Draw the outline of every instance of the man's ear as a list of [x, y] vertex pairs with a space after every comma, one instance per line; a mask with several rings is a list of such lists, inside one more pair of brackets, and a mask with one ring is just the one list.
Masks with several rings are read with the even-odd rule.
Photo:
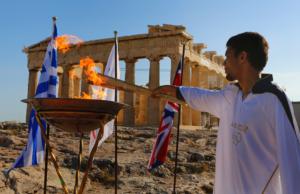
[[239, 55], [239, 60], [242, 62], [246, 62], [244, 61], [248, 60], [248, 53], [245, 51], [241, 51]]

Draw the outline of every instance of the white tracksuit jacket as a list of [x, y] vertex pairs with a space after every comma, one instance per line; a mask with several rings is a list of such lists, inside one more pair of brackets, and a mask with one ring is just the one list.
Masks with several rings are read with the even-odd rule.
[[268, 75], [257, 82], [253, 88], [251, 93], [244, 99], [242, 99], [242, 92], [237, 84], [230, 84], [223, 89], [218, 91], [214, 91], [181, 86], [177, 93], [181, 97], [187, 102], [189, 106], [197, 110], [208, 112], [220, 118], [220, 124], [218, 132], [216, 156], [216, 169], [214, 194], [257, 194], [261, 193], [280, 194], [295, 194], [300, 193], [300, 139], [299, 130], [294, 115], [293, 109], [290, 102], [285, 95], [277, 86], [272, 83], [272, 75]]

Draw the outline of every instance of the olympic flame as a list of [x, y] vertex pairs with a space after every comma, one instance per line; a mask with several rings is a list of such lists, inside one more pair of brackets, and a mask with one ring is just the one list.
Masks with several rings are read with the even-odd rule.
[[87, 57], [85, 58], [80, 60], [80, 64], [79, 64], [84, 70], [85, 74], [87, 77], [87, 81], [89, 81], [93, 83], [98, 86], [103, 84], [104, 82], [98, 75], [96, 71], [95, 70], [96, 65], [95, 64], [94, 60], [89, 57]]
[[[84, 72], [88, 79], [83, 81], [88, 81], [93, 83], [98, 86], [103, 84], [104, 82], [98, 75], [95, 69], [96, 69], [96, 65], [93, 59], [89, 57], [87, 57], [80, 60], [80, 64], [79, 64], [82, 68]], [[78, 98], [87, 99], [92, 99], [92, 97], [93, 96], [96, 99], [104, 99], [104, 98], [106, 95], [103, 89], [103, 88], [96, 87], [92, 87], [92, 95], [86, 94], [88, 93], [83, 92], [81, 97]]]
[[84, 99], [92, 99], [91, 95], [88, 94], [84, 92], [82, 92], [82, 96], [79, 98]]
[[81, 43], [83, 43], [83, 40], [76, 36], [72, 35], [65, 35], [67, 34], [59, 36], [58, 36], [55, 41], [57, 48], [60, 52], [65, 53], [69, 50], [72, 45], [75, 45], [80, 46]]

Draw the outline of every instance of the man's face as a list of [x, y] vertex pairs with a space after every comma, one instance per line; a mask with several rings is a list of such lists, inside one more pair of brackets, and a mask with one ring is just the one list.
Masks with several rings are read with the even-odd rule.
[[238, 56], [235, 56], [235, 53], [233, 49], [229, 47], [228, 47], [225, 54], [226, 58], [224, 62], [224, 67], [226, 75], [226, 79], [229, 81], [233, 81], [238, 79], [237, 78], [239, 67], [240, 66], [238, 61]]

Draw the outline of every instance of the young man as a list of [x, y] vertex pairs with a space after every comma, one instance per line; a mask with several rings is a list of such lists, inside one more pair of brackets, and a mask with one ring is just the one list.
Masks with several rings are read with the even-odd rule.
[[224, 64], [226, 78], [230, 81], [238, 80], [238, 83], [228, 85], [223, 89], [219, 91], [214, 91], [190, 87], [184, 87], [164, 86], [153, 91], [154, 96], [161, 94], [169, 95], [185, 101], [189, 106], [197, 110], [208, 112], [220, 118], [220, 124], [218, 132], [216, 155], [216, 169], [214, 193], [219, 194], [254, 194], [259, 193], [282, 194], [291, 194], [300, 193], [300, 135], [291, 104], [282, 90], [272, 83], [272, 75], [261, 76], [261, 72], [267, 63], [268, 55], [268, 43], [260, 34], [251, 32], [247, 32], [231, 37], [227, 43], [226, 58]]

